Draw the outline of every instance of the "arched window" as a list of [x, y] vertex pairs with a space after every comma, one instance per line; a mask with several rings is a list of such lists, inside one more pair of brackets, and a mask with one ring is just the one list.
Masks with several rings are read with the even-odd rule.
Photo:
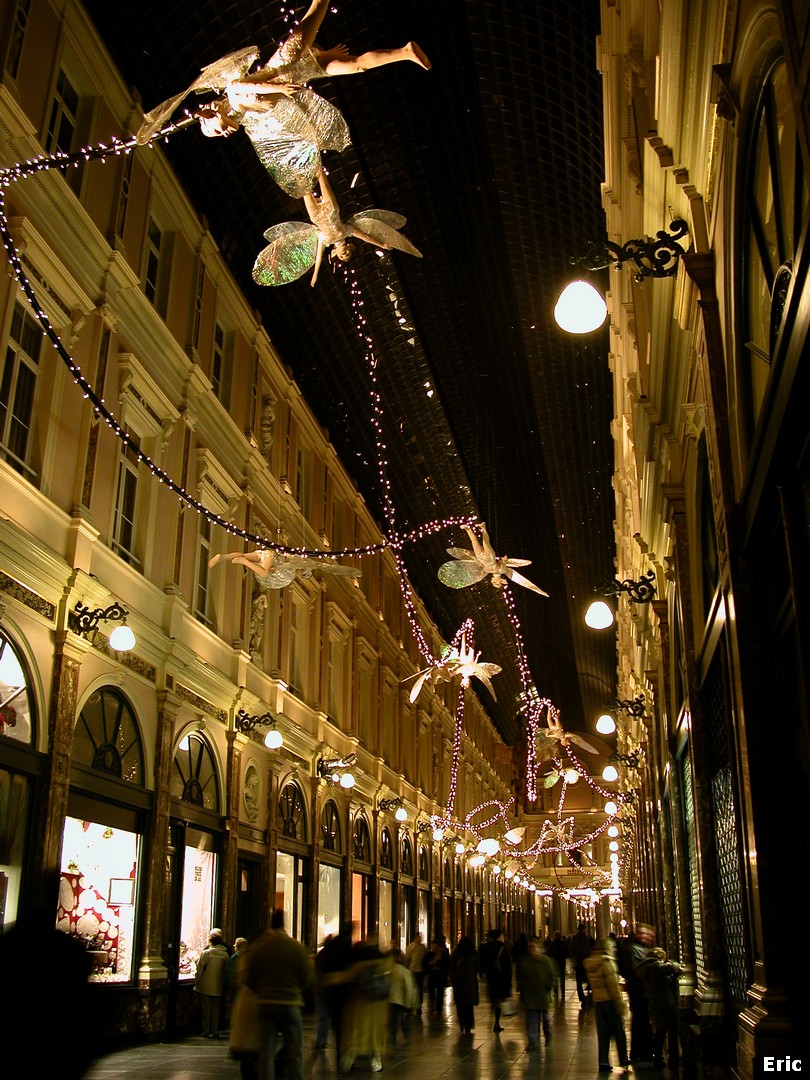
[[214, 759], [210, 748], [203, 738], [195, 733], [188, 733], [181, 741], [175, 754], [170, 791], [173, 797], [196, 806], [216, 811], [219, 809], [219, 791]]
[[332, 851], [341, 851], [340, 824], [338, 810], [334, 802], [330, 800], [323, 806], [321, 821], [322, 845], [325, 850]]
[[353, 839], [354, 859], [367, 863], [371, 863], [371, 850], [370, 835], [367, 823], [363, 815], [359, 813], [354, 822]]
[[394, 870], [393, 848], [390, 831], [387, 827], [382, 830], [380, 841], [380, 864], [381, 868], [389, 870]]
[[418, 866], [418, 874], [420, 881], [428, 882], [429, 878], [429, 859], [427, 849], [424, 845], [419, 847]]
[[413, 850], [411, 840], [406, 836], [402, 838], [401, 853], [401, 873], [408, 876], [413, 876], [414, 871], [413, 862]]
[[114, 778], [142, 786], [144, 781], [144, 759], [139, 727], [133, 711], [125, 696], [116, 687], [105, 686], [91, 694], [83, 707], [75, 728], [72, 752], [73, 761]]
[[753, 437], [764, 404], [786, 300], [792, 281], [794, 260], [802, 227], [807, 215], [808, 196], [807, 179], [800, 150], [785, 61], [781, 56], [772, 65], [762, 86], [755, 108], [745, 180], [742, 249], [742, 302], [745, 393], [748, 407], [749, 439]]
[[303, 798], [300, 789], [295, 783], [290, 782], [285, 785], [279, 801], [279, 818], [282, 828], [282, 836], [292, 839], [305, 840], [305, 822]]
[[0, 735], [28, 744], [33, 743], [34, 725], [33, 696], [30, 689], [31, 681], [27, 668], [21, 656], [4, 633], [0, 630]]

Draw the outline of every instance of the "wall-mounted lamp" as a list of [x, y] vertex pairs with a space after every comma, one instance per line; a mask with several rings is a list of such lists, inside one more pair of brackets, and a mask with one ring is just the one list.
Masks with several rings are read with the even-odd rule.
[[345, 789], [352, 789], [355, 785], [355, 778], [349, 767], [356, 763], [356, 755], [354, 753], [343, 758], [333, 759], [319, 759], [317, 765], [318, 776], [329, 783], [338, 784]]
[[109, 637], [109, 643], [111, 648], [117, 651], [128, 651], [134, 648], [136, 644], [136, 639], [133, 632], [126, 622], [129, 612], [118, 602], [114, 603], [105, 609], [99, 608], [91, 609], [78, 602], [73, 612], [69, 613], [68, 622], [71, 629], [77, 634], [86, 635], [95, 631], [101, 621], [117, 621], [122, 620], [122, 625], [114, 629]]
[[236, 728], [245, 735], [258, 727], [270, 725], [270, 729], [265, 736], [264, 743], [268, 749], [279, 749], [283, 744], [283, 737], [276, 727], [276, 720], [269, 712], [262, 715], [250, 715], [244, 710], [239, 710], [236, 719]]
[[[591, 245], [584, 255], [569, 259], [571, 265], [587, 272], [594, 272], [610, 267], [619, 270], [625, 262], [632, 261], [635, 265], [635, 281], [641, 281], [648, 277], [659, 278], [674, 276], [677, 272], [678, 262], [686, 250], [677, 242], [689, 234], [688, 223], [681, 218], [671, 222], [670, 231], [659, 230], [654, 239], [634, 239], [620, 245], [607, 240]], [[554, 310], [555, 319], [561, 328], [570, 333], [589, 333], [599, 328], [606, 318], [607, 308], [603, 297], [590, 282], [580, 279], [569, 284], [560, 295]]]
[[[651, 602], [656, 594], [655, 572], [650, 570], [639, 579], [613, 579], [594, 590], [604, 597], [612, 597], [625, 593], [631, 603], [643, 604]], [[591, 603], [585, 614], [585, 623], [593, 629], [606, 629], [614, 623], [614, 612], [604, 600], [598, 600]]]
[[423, 819], [416, 822], [415, 828], [417, 835], [420, 835], [431, 831], [433, 827], [431, 821]]
[[637, 749], [628, 754], [622, 754], [618, 752], [612, 753], [607, 761], [623, 764], [627, 767], [635, 769], [639, 767], [641, 751], [639, 747]]
[[404, 808], [402, 796], [388, 799], [381, 799], [379, 803], [379, 809], [385, 811], [389, 811], [396, 808], [395, 817], [397, 821], [402, 822], [406, 821], [408, 817], [407, 810]]
[[625, 712], [631, 717], [635, 719], [640, 719], [645, 717], [645, 704], [643, 695], [639, 695], [635, 698], [622, 700], [616, 699], [613, 703], [613, 707], [617, 709]]

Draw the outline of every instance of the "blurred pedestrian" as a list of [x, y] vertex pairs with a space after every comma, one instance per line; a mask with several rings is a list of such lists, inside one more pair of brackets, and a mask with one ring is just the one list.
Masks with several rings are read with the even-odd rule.
[[527, 1050], [531, 1051], [537, 1048], [541, 1023], [546, 1044], [550, 1043], [552, 1038], [549, 1010], [551, 992], [557, 983], [557, 971], [555, 963], [542, 949], [537, 938], [527, 939], [526, 953], [516, 964], [516, 976], [519, 989], [521, 1003], [525, 1011], [526, 1024], [528, 1041]]
[[680, 965], [669, 960], [665, 951], [660, 948], [652, 948], [646, 958], [635, 969], [647, 991], [650, 1017], [653, 1031], [653, 1064], [657, 1069], [664, 1066], [663, 1050], [666, 1042], [669, 1069], [677, 1069], [679, 1060], [678, 1031], [678, 977], [681, 971]]
[[390, 1043], [392, 1048], [396, 1046], [400, 1030], [406, 1043], [410, 1038], [410, 1017], [420, 1001], [417, 983], [403, 954], [401, 960], [395, 962], [391, 971], [389, 997]]
[[344, 1074], [350, 1072], [357, 1058], [363, 1056], [370, 1057], [370, 1067], [373, 1072], [382, 1071], [382, 1058], [388, 1031], [388, 1000], [390, 992], [390, 978], [393, 962], [390, 956], [383, 956], [375, 935], [369, 935], [367, 939], [354, 945], [351, 965], [346, 973], [346, 993], [342, 1019], [339, 1071]]
[[441, 1015], [443, 1009], [445, 992], [448, 982], [450, 955], [443, 935], [437, 935], [434, 939], [430, 950], [425, 959], [425, 965], [431, 1011], [434, 1015]]
[[478, 982], [479, 964], [475, 944], [470, 936], [462, 936], [450, 959], [450, 977], [458, 1019], [462, 1035], [471, 1035], [474, 1027], [474, 1010], [479, 1001], [479, 986]]
[[589, 989], [584, 964], [585, 959], [589, 956], [594, 944], [594, 940], [587, 931], [585, 922], [579, 922], [577, 933], [570, 938], [568, 945], [569, 954], [571, 958], [576, 981], [577, 994], [581, 1008], [585, 1008], [589, 997]]
[[504, 1030], [500, 1023], [504, 1001], [512, 995], [512, 967], [511, 954], [503, 938], [503, 931], [499, 927], [489, 930], [487, 941], [479, 949], [480, 964], [487, 982], [488, 994], [493, 1008], [494, 1018], [493, 1032], [499, 1033]]
[[418, 992], [418, 1004], [416, 1008], [417, 1013], [421, 1013], [425, 975], [424, 962], [427, 951], [421, 932], [417, 932], [416, 936], [407, 947], [405, 953], [408, 966], [416, 981]]
[[259, 1060], [259, 1080], [275, 1080], [276, 1055], [279, 1039], [283, 1039], [286, 1060], [287, 1080], [303, 1080], [302, 1009], [306, 995], [314, 980], [314, 971], [306, 947], [285, 932], [283, 911], [279, 909], [272, 914], [271, 927], [250, 945], [244, 957], [243, 981], [258, 997], [261, 1046]]
[[569, 952], [567, 939], [561, 935], [561, 931], [556, 930], [552, 936], [547, 948], [547, 953], [556, 964], [558, 975], [558, 983], [555, 989], [555, 995], [565, 1002], [565, 989], [567, 962]]
[[618, 970], [615, 960], [615, 944], [611, 938], [601, 939], [584, 962], [593, 1000], [597, 1032], [599, 1070], [603, 1072], [613, 1071], [609, 1060], [610, 1042], [614, 1040], [621, 1067], [626, 1068], [628, 1064], [626, 1036], [624, 1026], [624, 1018], [627, 1008], [621, 989]]

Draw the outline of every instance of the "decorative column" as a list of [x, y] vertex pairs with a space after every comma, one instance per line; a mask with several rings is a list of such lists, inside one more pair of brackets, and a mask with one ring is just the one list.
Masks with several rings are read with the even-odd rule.
[[320, 797], [321, 782], [316, 778], [311, 778], [310, 807], [310, 818], [312, 825], [312, 839], [310, 865], [309, 892], [310, 899], [307, 917], [307, 932], [305, 942], [312, 948], [316, 948], [318, 937], [318, 918], [321, 840]]
[[272, 758], [267, 771], [267, 796], [266, 819], [267, 847], [263, 867], [264, 886], [261, 891], [262, 907], [260, 911], [261, 922], [269, 928], [271, 915], [275, 905], [277, 868], [277, 858], [279, 835], [279, 800], [280, 796], [279, 777], [280, 764]]
[[167, 881], [166, 856], [169, 843], [170, 797], [170, 781], [173, 758], [175, 720], [180, 701], [165, 689], [157, 692], [158, 711], [155, 744], [154, 781], [153, 798], [147, 837], [147, 849], [143, 867], [145, 878], [145, 902], [142, 907], [143, 931], [143, 953], [138, 972], [138, 984], [141, 990], [164, 985], [169, 977], [164, 958], [165, 948], [165, 906], [170, 893]]
[[[239, 803], [241, 788], [241, 769], [242, 753], [237, 741], [237, 733], [231, 725], [226, 733], [227, 746], [226, 767], [226, 811], [224, 848], [221, 861], [222, 871], [220, 886], [220, 924], [227, 941], [232, 941], [235, 933], [236, 925], [236, 916], [235, 907], [238, 884], [238, 849]], [[231, 709], [231, 724], [232, 726], [234, 709]]]
[[58, 878], [60, 870], [63, 832], [68, 803], [73, 732], [77, 713], [79, 676], [82, 658], [89, 646], [67, 630], [58, 630], [55, 635], [54, 667], [48, 716], [49, 751], [45, 763], [41, 811], [38, 817], [33, 859], [34, 907], [52, 908], [55, 919], [58, 894]]

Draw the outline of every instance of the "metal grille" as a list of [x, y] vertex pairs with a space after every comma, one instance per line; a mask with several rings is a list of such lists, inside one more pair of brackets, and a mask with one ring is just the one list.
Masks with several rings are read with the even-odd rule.
[[[677, 874], [676, 876], [675, 887], [671, 890], [674, 901], [675, 930], [677, 945], [677, 958], [682, 961], [685, 955], [681, 921], [681, 902], [680, 891], [677, 885]], [[674, 870], [676, 861], [674, 838], [674, 830], [672, 816], [672, 803], [667, 797], [666, 813], [665, 817], [668, 834], [669, 848], [672, 855]], [[672, 952], [672, 942], [668, 942], [668, 946]]]
[[706, 681], [703, 694], [711, 764], [711, 795], [717, 858], [721, 924], [729, 994], [732, 999], [740, 1004], [744, 1002], [749, 981], [745, 942], [745, 921], [739, 845], [735, 815], [734, 794], [728, 744], [726, 720], [726, 699], [722, 663], [719, 655], [713, 662]]
[[700, 884], [695, 833], [696, 822], [694, 810], [690, 755], [687, 750], [681, 760], [681, 769], [686, 838], [689, 866], [689, 874], [694, 940], [696, 975], [704, 971], [704, 961], [700, 904]]

